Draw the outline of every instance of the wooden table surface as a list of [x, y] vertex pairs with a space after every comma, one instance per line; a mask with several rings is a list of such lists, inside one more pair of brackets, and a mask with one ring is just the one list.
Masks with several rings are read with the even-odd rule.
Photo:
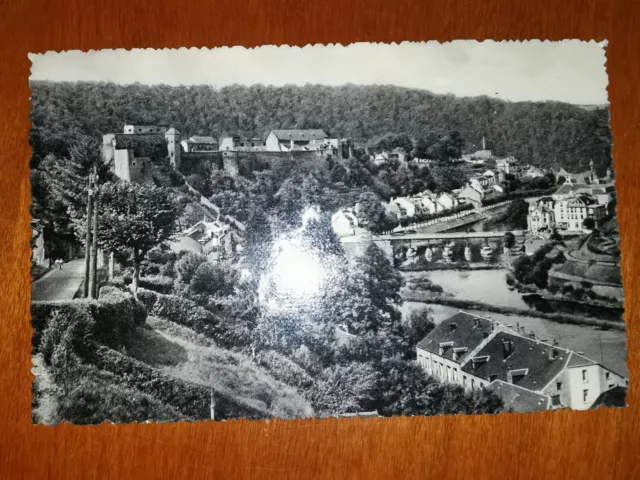
[[[14, 0], [0, 2], [0, 241], [0, 478], [265, 478], [269, 479], [338, 478], [454, 478], [607, 479], [640, 478], [640, 414], [637, 384], [640, 342], [637, 271], [640, 267], [638, 219], [640, 208], [640, 92], [640, 2], [617, 0], [564, 1], [552, 0], [400, 1], [387, 0], [245, 1], [237, 0], [205, 1]], [[627, 409], [427, 418], [273, 421], [242, 421], [86, 427], [35, 427], [31, 425], [29, 296], [30, 292], [29, 263], [29, 123], [28, 52], [75, 49], [283, 44], [349, 43], [355, 41], [447, 40], [462, 39], [608, 39], [609, 89], [622, 244], [631, 385]]]

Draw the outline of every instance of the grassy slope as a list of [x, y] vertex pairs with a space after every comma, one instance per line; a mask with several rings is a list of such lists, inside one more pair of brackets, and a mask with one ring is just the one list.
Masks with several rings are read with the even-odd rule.
[[187, 328], [166, 320], [149, 316], [146, 328], [139, 328], [134, 336], [128, 349], [129, 355], [169, 375], [202, 385], [213, 387], [249, 405], [270, 411], [274, 417], [307, 417], [313, 415], [313, 408], [295, 389], [275, 380], [261, 368], [257, 366], [246, 356], [220, 348], [212, 341]]

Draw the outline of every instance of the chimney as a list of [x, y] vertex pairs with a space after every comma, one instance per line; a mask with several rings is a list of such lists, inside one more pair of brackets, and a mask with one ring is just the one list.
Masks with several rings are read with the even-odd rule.
[[557, 347], [558, 344], [556, 340], [554, 340], [552, 347], [548, 349], [549, 353], [549, 360], [555, 360], [559, 355], [559, 351]]
[[503, 339], [502, 341], [503, 345], [503, 349], [504, 357], [505, 359], [509, 357], [513, 352], [514, 346], [512, 341]]

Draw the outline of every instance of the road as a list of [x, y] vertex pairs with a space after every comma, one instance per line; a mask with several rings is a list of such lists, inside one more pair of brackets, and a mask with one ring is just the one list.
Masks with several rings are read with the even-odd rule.
[[80, 286], [84, 277], [85, 267], [85, 259], [79, 259], [64, 264], [62, 269], [55, 269], [45, 275], [32, 284], [32, 301], [57, 301], [72, 300]]

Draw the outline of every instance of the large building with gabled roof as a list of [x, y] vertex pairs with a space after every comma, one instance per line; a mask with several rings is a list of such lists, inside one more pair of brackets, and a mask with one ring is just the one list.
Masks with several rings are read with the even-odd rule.
[[627, 387], [628, 379], [599, 363], [569, 349], [528, 336], [487, 317], [481, 317], [461, 311], [442, 322], [417, 345], [417, 360], [429, 375], [443, 382], [457, 384], [468, 390], [490, 389], [502, 397], [506, 408], [516, 411], [534, 411], [559, 408], [589, 409], [603, 393], [618, 387]]

